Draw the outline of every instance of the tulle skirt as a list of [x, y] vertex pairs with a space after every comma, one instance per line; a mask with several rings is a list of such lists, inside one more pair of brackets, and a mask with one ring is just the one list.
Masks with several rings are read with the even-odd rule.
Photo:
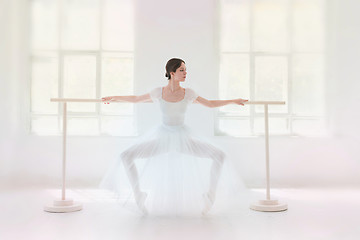
[[209, 140], [196, 135], [185, 125], [172, 126], [161, 124], [137, 139], [135, 143], [124, 151], [114, 160], [100, 183], [99, 187], [113, 192], [121, 205], [131, 211], [142, 214], [136, 203], [133, 189], [137, 188], [147, 194], [144, 204], [150, 216], [203, 216], [203, 210], [206, 205], [204, 194], [212, 190], [216, 197], [211, 209], [207, 214], [223, 214], [236, 213], [236, 209], [243, 207], [248, 208], [251, 198], [251, 194], [244, 184], [233, 162], [235, 158], [227, 156], [223, 150], [216, 146]]

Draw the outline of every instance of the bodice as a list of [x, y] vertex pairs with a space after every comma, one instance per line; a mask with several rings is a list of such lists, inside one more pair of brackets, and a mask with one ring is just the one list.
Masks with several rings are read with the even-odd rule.
[[160, 108], [162, 115], [162, 120], [163, 124], [170, 126], [175, 126], [182, 125], [184, 124], [186, 109], [187, 111], [188, 104], [192, 103], [198, 96], [193, 90], [189, 88], [185, 88], [185, 94], [183, 99], [179, 101], [175, 102], [171, 102], [167, 101], [162, 98], [162, 89], [161, 87], [153, 89], [150, 93], [151, 97], [154, 102], [159, 102]]

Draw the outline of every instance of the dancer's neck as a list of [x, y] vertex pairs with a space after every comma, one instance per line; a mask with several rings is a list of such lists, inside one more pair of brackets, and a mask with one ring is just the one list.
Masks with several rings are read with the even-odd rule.
[[175, 92], [181, 89], [181, 87], [179, 83], [180, 82], [176, 82], [171, 79], [170, 78], [168, 85], [165, 87], [172, 92]]

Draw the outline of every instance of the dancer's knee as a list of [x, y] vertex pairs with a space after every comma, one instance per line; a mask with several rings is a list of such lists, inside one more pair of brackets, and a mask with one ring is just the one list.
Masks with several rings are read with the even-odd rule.
[[222, 151], [220, 151], [218, 159], [218, 160], [222, 165], [224, 163], [226, 156], [226, 154]]
[[220, 168], [224, 163], [226, 156], [226, 155], [223, 151], [219, 151], [216, 155], [216, 157], [214, 159], [218, 166], [219, 164]]
[[128, 166], [131, 165], [134, 159], [134, 158], [131, 153], [130, 153], [126, 151], [122, 152], [124, 153], [121, 153], [120, 158], [124, 165]]

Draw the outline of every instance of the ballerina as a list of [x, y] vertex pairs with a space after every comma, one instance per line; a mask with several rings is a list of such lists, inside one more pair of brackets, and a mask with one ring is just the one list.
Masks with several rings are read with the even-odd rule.
[[[150, 183], [147, 181], [141, 182], [135, 160], [141, 158], [154, 158], [172, 152], [176, 153], [172, 158], [168, 157], [167, 161], [161, 163], [161, 166], [173, 164], [175, 171], [170, 175], [178, 175], [180, 168], [177, 162], [174, 158], [178, 158], [180, 154], [202, 158], [207, 158], [212, 160], [210, 171], [210, 179], [207, 190], [202, 195], [203, 206], [202, 209], [202, 214], [206, 214], [213, 206], [215, 199], [217, 186], [221, 171], [226, 155], [221, 149], [206, 141], [202, 140], [192, 134], [184, 123], [185, 113], [189, 103], [200, 104], [206, 107], [213, 108], [231, 104], [243, 105], [248, 100], [239, 98], [228, 100], [208, 100], [198, 95], [195, 91], [190, 88], [181, 88], [180, 83], [185, 81], [187, 73], [185, 63], [182, 59], [172, 58], [167, 62], [165, 75], [168, 79], [168, 85], [155, 88], [146, 94], [138, 96], [109, 96], [101, 98], [105, 105], [111, 102], [122, 101], [135, 103], [148, 102], [158, 102], [162, 113], [162, 124], [144, 136], [135, 144], [123, 151], [120, 156], [121, 161], [116, 162], [116, 167], [111, 167], [103, 179], [100, 186], [108, 186], [115, 183], [115, 175], [120, 173], [115, 169], [119, 167], [118, 163], [122, 162], [124, 168], [132, 189], [136, 203], [143, 214], [149, 214], [145, 204], [148, 194], [141, 190], [141, 185]], [[193, 169], [186, 169], [174, 186], [169, 187], [174, 191], [175, 185], [184, 184], [178, 181], [187, 181], [184, 176], [189, 174]], [[186, 194], [180, 195], [175, 191], [175, 200], [187, 198], [195, 194]], [[159, 185], [166, 183], [170, 185], [169, 175], [157, 183]], [[192, 181], [189, 188], [193, 188], [196, 180]], [[179, 187], [179, 192], [185, 189]], [[193, 165], [193, 160], [188, 162]], [[194, 178], [199, 173], [194, 173]], [[185, 160], [180, 166], [184, 166]], [[157, 168], [157, 173], [161, 170]], [[179, 207], [179, 203], [174, 207]], [[112, 190], [116, 191], [113, 186]]]

